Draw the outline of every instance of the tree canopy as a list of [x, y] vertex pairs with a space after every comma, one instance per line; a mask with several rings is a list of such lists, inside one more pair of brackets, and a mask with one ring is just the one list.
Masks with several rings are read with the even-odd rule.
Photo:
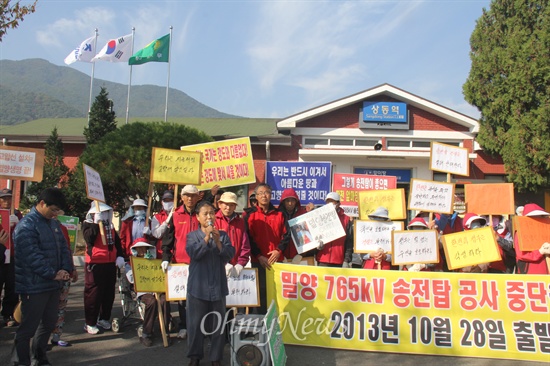
[[550, 8], [547, 1], [505, 0], [492, 0], [489, 10], [484, 9], [471, 36], [470, 43], [471, 70], [463, 88], [465, 99], [479, 109], [481, 113], [478, 141], [484, 149], [491, 153], [497, 153], [502, 157], [509, 179], [519, 191], [534, 190], [550, 186]]
[[34, 13], [36, 9], [37, 0], [33, 4], [29, 5], [21, 5], [20, 1], [2, 0], [0, 3], [0, 40], [1, 42], [8, 29], [14, 29], [18, 27], [20, 21], [22, 21], [27, 14]]
[[[106, 203], [122, 214], [125, 210], [127, 201], [139, 198], [147, 199], [150, 175], [152, 148], [157, 147], [179, 150], [181, 146], [213, 141], [210, 137], [200, 131], [179, 124], [160, 122], [145, 123], [137, 122], [126, 125], [109, 133], [96, 143], [87, 147], [80, 157], [79, 162], [71, 177], [67, 193], [71, 214], [82, 218], [90, 207], [90, 201], [86, 196], [82, 163], [86, 164], [99, 172], [106, 197]], [[162, 194], [167, 185], [158, 185], [157, 189]]]
[[106, 134], [117, 129], [116, 121], [116, 116], [113, 107], [113, 102], [108, 97], [108, 93], [105, 87], [101, 87], [100, 93], [96, 97], [94, 102], [91, 107], [89, 115], [89, 126], [84, 128], [84, 135], [88, 144], [93, 144], [99, 142]]

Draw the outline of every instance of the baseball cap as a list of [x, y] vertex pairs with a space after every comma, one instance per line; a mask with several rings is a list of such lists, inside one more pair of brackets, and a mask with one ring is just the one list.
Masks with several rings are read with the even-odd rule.
[[192, 194], [190, 195], [198, 194], [199, 192], [198, 188], [194, 185], [187, 185], [182, 188], [181, 193], [182, 195], [187, 194]]
[[329, 192], [331, 193], [328, 193], [325, 199], [326, 202], [329, 199], [331, 199], [335, 201], [340, 202], [340, 195], [338, 193], [334, 192]]
[[1, 190], [0, 191], [0, 198], [5, 197], [12, 197], [12, 190], [8, 189], [9, 188], [5, 188]]
[[228, 203], [232, 203], [237, 204], [237, 196], [235, 193], [231, 192], [224, 192], [218, 200], [218, 202]]

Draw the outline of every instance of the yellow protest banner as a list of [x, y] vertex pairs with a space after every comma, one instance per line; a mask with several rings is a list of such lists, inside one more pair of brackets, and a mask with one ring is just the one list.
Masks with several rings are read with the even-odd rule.
[[362, 220], [368, 220], [368, 215], [372, 214], [377, 208], [382, 206], [388, 209], [390, 220], [402, 220], [406, 219], [405, 194], [404, 189], [400, 188], [398, 189], [379, 190], [361, 191], [359, 193], [359, 218]]
[[187, 151], [197, 151], [202, 153], [202, 172], [199, 190], [209, 189], [216, 185], [223, 187], [253, 183], [256, 181], [251, 145], [249, 137], [241, 138], [194, 145], [182, 146], [181, 149]]
[[383, 271], [304, 266], [277, 263], [267, 272], [267, 304], [274, 300], [278, 310], [284, 344], [377, 352], [400, 353], [540, 361], [547, 361], [550, 354], [550, 334], [549, 323], [550, 301], [547, 294], [550, 283], [550, 276], [533, 274], [529, 276], [434, 272]]
[[465, 200], [467, 212], [472, 212], [481, 215], [497, 214], [502, 215], [511, 214], [515, 214], [514, 193], [514, 188], [513, 183], [493, 183], [489, 184], [464, 184]]
[[152, 152], [150, 178], [150, 182], [163, 183], [186, 184], [199, 184], [201, 173], [201, 153], [199, 152], [169, 149], [153, 147]]
[[134, 287], [136, 292], [165, 292], [165, 273], [162, 271], [160, 259], [148, 259], [136, 257], [131, 257], [131, 263], [134, 280]]
[[540, 249], [543, 243], [550, 242], [550, 218], [515, 216], [513, 218], [513, 226], [516, 231], [515, 236], [517, 236], [519, 247], [521, 251], [531, 251]]
[[447, 261], [448, 268], [452, 270], [483, 263], [488, 263], [501, 260], [501, 257], [496, 240], [494, 231], [492, 227], [484, 227], [476, 229], [444, 235], [441, 237]]

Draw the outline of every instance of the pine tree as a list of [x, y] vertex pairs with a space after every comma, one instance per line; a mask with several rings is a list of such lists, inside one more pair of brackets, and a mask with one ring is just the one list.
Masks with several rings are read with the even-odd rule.
[[112, 101], [108, 97], [108, 93], [105, 87], [101, 87], [101, 91], [96, 97], [89, 114], [89, 126], [84, 128], [84, 135], [86, 138], [87, 144], [97, 144], [103, 137], [117, 128], [115, 118], [115, 113], [113, 109]]
[[68, 169], [63, 160], [64, 154], [63, 144], [58, 135], [57, 129], [55, 126], [45, 144], [43, 178], [41, 182], [31, 183], [26, 191], [21, 203], [21, 207], [26, 209], [32, 207], [36, 202], [37, 197], [45, 188], [54, 187], [62, 188], [66, 185]]

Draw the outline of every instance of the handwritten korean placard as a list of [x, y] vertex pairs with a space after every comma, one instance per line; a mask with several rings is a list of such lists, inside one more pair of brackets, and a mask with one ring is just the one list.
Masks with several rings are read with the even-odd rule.
[[85, 164], [83, 164], [85, 179], [87, 197], [92, 200], [96, 200], [101, 202], [105, 202], [105, 196], [100, 175], [96, 170]]
[[440, 171], [453, 174], [465, 176], [469, 176], [469, 162], [468, 149], [436, 142], [431, 142], [430, 161], [430, 169], [436, 171]]
[[407, 231], [392, 231], [392, 265], [399, 265], [419, 263], [439, 263], [439, 255], [437, 233], [435, 230], [409, 230]]
[[131, 257], [131, 263], [134, 280], [135, 292], [165, 292], [165, 273], [162, 271], [160, 259], [148, 259], [137, 257]]
[[359, 220], [355, 220], [354, 225], [354, 253], [371, 253], [376, 251], [380, 248], [387, 253], [392, 253], [392, 232], [395, 231], [403, 230], [404, 226], [404, 223], [399, 221], [392, 222]]
[[162, 183], [189, 184], [199, 184], [201, 173], [201, 153], [199, 152], [168, 149], [153, 147], [152, 151], [150, 179], [151, 182]]
[[362, 220], [367, 220], [369, 215], [373, 213], [378, 207], [384, 207], [388, 209], [390, 220], [402, 220], [406, 219], [406, 212], [405, 195], [403, 187], [398, 189], [378, 190], [363, 191], [359, 192], [359, 218]]
[[484, 227], [476, 229], [460, 232], [444, 235], [441, 237], [447, 261], [448, 268], [452, 270], [469, 266], [501, 260], [501, 256], [499, 251], [494, 232], [493, 227]]
[[435, 212], [452, 214], [454, 209], [453, 207], [455, 186], [454, 183], [448, 183], [431, 181], [416, 179], [411, 179], [408, 207], [409, 210], [415, 210], [429, 212]]

